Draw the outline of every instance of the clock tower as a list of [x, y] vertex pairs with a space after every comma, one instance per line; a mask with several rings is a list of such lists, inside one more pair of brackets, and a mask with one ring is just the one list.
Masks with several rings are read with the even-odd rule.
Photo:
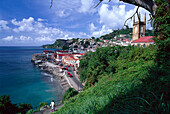
[[133, 18], [133, 32], [132, 41], [139, 39], [140, 37], [144, 37], [145, 35], [146, 19], [146, 14], [145, 12], [144, 21], [141, 21], [140, 13], [138, 16], [138, 20], [139, 21], [135, 22], [135, 15]]

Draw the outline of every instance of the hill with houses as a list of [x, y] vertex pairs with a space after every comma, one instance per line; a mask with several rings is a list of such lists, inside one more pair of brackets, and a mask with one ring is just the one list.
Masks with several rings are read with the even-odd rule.
[[[116, 46], [114, 45], [126, 46], [131, 45], [132, 37], [132, 28], [125, 28], [127, 29], [117, 30], [112, 30], [114, 31], [110, 33], [102, 36], [98, 38], [93, 37], [89, 38], [75, 38], [66, 40], [62, 39], [56, 39], [56, 41], [52, 44], [44, 45], [41, 47], [46, 48], [53, 48], [65, 50], [76, 51], [91, 51], [93, 52], [99, 47]], [[146, 36], [153, 36], [153, 34], [152, 30], [146, 30], [145, 35]]]

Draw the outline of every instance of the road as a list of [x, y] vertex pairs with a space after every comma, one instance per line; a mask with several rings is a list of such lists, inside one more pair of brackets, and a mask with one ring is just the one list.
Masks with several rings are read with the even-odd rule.
[[[72, 77], [68, 77], [68, 78], [70, 82], [74, 88], [75, 89], [78, 91], [81, 91], [83, 87], [83, 86], [79, 80], [75, 75], [72, 67], [68, 67], [68, 72], [69, 72], [74, 76]], [[67, 75], [67, 71], [65, 71], [66, 73]]]

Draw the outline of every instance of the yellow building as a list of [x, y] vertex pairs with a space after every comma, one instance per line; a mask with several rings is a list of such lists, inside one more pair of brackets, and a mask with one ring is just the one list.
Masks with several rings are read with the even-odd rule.
[[153, 36], [145, 36], [146, 21], [146, 15], [145, 13], [144, 20], [145, 21], [141, 21], [141, 18], [139, 13], [138, 17], [138, 21], [135, 22], [135, 15], [133, 18], [133, 34], [132, 38], [131, 45], [135, 46], [146, 47], [150, 45], [150, 44], [154, 44]]
[[146, 19], [146, 15], [145, 13], [144, 20], [145, 21], [141, 21], [141, 18], [139, 13], [138, 17], [138, 21], [136, 23], [135, 20], [135, 15], [133, 18], [133, 32], [132, 41], [139, 39], [140, 37], [144, 37], [145, 35]]

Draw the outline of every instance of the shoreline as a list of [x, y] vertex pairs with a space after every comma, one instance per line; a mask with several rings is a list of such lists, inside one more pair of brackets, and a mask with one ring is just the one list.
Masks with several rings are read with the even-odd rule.
[[48, 73], [53, 76], [53, 78], [57, 80], [59, 83], [61, 87], [64, 91], [64, 92], [70, 87], [71, 87], [67, 79], [65, 79], [66, 75], [65, 76], [65, 72], [60, 72], [60, 68], [59, 70], [60, 67], [57, 65], [55, 65], [49, 62], [45, 62], [44, 64], [46, 65], [41, 67], [45, 67], [45, 71], [41, 70], [44, 72]]

